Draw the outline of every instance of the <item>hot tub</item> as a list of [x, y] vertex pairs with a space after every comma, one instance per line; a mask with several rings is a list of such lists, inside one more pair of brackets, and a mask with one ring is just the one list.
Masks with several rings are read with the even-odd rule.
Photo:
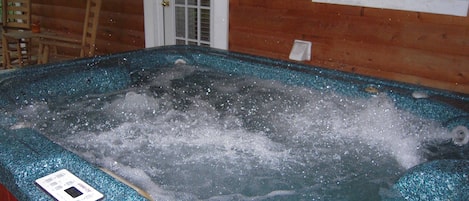
[[[49, 200], [50, 196], [35, 183], [37, 179], [65, 168], [103, 194], [106, 200], [146, 200], [142, 195], [101, 170], [109, 169], [145, 189], [157, 200], [219, 200], [285, 200], [469, 200], [468, 136], [469, 116], [469, 96], [298, 64], [196, 46], [168, 46], [7, 71], [0, 73], [0, 102], [2, 113], [0, 117], [0, 182], [20, 200]], [[388, 131], [396, 127], [412, 127], [409, 132], [417, 133], [396, 134]], [[202, 172], [224, 175], [234, 173], [234, 177], [212, 178], [200, 176]], [[109, 112], [131, 122], [123, 122], [114, 119], [102, 120]], [[173, 173], [167, 171], [180, 168], [171, 163], [182, 164], [191, 170]], [[364, 179], [377, 172], [387, 180]], [[190, 190], [173, 184], [189, 182], [188, 186], [201, 186]], [[125, 149], [137, 141], [144, 141], [135, 149]], [[102, 123], [97, 126], [83, 123], [83, 119]], [[138, 168], [139, 165], [150, 166], [155, 172]], [[107, 155], [122, 150], [115, 159]], [[412, 123], [419, 117], [426, 123]], [[129, 160], [143, 156], [137, 163]], [[166, 150], [184, 150], [175, 154]], [[217, 82], [210, 79], [226, 76]], [[198, 168], [199, 162], [210, 164]], [[402, 125], [392, 123], [395, 117]], [[187, 135], [183, 138], [176, 138], [172, 135]], [[376, 192], [370, 195], [365, 192], [371, 189]], [[209, 194], [197, 193], [214, 189]], [[196, 109], [196, 113], [180, 113]], [[87, 108], [100, 108], [93, 112]], [[152, 116], [143, 120], [139, 116]], [[216, 184], [219, 180], [228, 184]], [[274, 174], [274, 179], [265, 179]], [[335, 116], [346, 112], [346, 116]], [[147, 133], [158, 133], [157, 137]], [[240, 162], [247, 165], [237, 167]], [[138, 152], [135, 157], [131, 152]]]

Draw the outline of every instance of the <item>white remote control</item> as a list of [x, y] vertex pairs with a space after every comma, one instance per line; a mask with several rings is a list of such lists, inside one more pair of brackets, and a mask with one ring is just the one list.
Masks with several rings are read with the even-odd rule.
[[96, 190], [86, 183], [74, 175], [66, 169], [63, 169], [58, 171], [38, 179], [35, 182], [43, 189], [58, 201], [96, 201], [101, 199], [105, 196]]

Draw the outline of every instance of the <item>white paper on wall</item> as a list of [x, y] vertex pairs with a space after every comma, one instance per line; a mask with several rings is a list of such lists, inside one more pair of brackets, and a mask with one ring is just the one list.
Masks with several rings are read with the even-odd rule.
[[459, 16], [467, 16], [469, 4], [469, 0], [312, 0], [312, 2], [325, 3], [347, 5], [368, 7], [377, 8], [390, 9], [410, 11], [423, 12], [430, 13], [452, 15]]

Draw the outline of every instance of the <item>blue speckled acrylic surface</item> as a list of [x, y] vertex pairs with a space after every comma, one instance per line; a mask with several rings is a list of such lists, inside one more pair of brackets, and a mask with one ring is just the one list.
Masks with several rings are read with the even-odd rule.
[[15, 130], [0, 130], [0, 182], [13, 193], [18, 200], [31, 201], [51, 200], [50, 196], [42, 191], [34, 182], [37, 179], [62, 169], [67, 169], [87, 183], [105, 195], [105, 200], [146, 200], [139, 195], [133, 190], [98, 169], [72, 153], [55, 144], [36, 131], [29, 129], [19, 129]]
[[411, 169], [403, 176], [398, 181], [395, 186], [402, 195], [405, 195], [406, 200], [412, 201], [429, 200], [455, 200], [462, 201], [469, 200], [469, 161], [447, 160], [436, 160], [415, 167]]
[[[213, 68], [234, 74], [253, 75], [261, 78], [278, 80], [289, 84], [305, 86], [321, 90], [325, 90], [356, 97], [368, 97], [376, 95], [365, 90], [371, 87], [392, 97], [398, 107], [421, 116], [439, 121], [449, 129], [460, 125], [469, 127], [469, 96], [361, 76], [299, 64], [195, 46], [167, 46], [60, 63], [0, 72], [0, 108], [15, 108], [37, 101], [68, 101], [88, 95], [111, 92], [126, 88], [139, 79], [138, 72], [147, 69], [173, 65], [177, 59], [182, 59], [189, 64]], [[146, 200], [135, 192], [77, 156], [50, 141], [37, 132], [27, 128], [17, 130], [10, 127], [16, 123], [15, 117], [0, 113], [0, 183], [4, 184], [19, 200], [50, 200], [49, 196], [43, 192], [34, 184], [34, 180], [61, 169], [65, 168], [90, 184], [106, 196], [105, 200]], [[459, 160], [428, 162], [412, 169], [396, 183], [395, 188], [408, 200], [455, 200], [468, 200], [467, 194], [456, 194], [460, 188], [468, 192], [468, 161]], [[423, 92], [430, 97], [425, 99], [416, 99], [410, 95], [415, 91]], [[449, 195], [444, 192], [453, 193]]]

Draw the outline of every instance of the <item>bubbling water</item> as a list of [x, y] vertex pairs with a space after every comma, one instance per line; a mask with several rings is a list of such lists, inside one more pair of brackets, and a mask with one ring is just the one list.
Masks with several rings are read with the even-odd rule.
[[141, 72], [135, 74], [141, 82], [126, 90], [110, 94], [88, 96], [77, 102], [56, 104], [40, 103], [24, 107], [16, 112], [24, 124], [34, 126], [54, 141], [93, 163], [111, 170], [147, 191], [157, 200], [378, 200], [388, 195], [393, 182], [407, 169], [425, 161], [420, 150], [424, 142], [449, 139], [448, 132], [436, 122], [424, 120], [396, 108], [389, 97], [381, 94], [371, 98], [354, 98], [297, 86], [289, 86], [276, 81], [230, 75], [198, 67], [178, 64], [173, 67]]

